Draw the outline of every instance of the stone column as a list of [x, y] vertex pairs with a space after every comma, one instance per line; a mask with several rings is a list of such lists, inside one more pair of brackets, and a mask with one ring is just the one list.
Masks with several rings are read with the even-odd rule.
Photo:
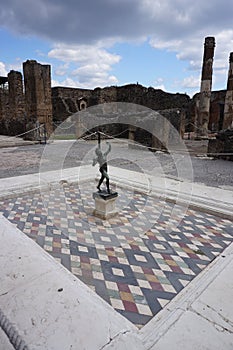
[[224, 110], [224, 114], [223, 129], [228, 129], [233, 128], [233, 52], [230, 53], [229, 62], [229, 67], [228, 78], [226, 95], [225, 100]]
[[9, 99], [8, 82], [8, 78], [6, 77], [0, 77], [0, 129], [2, 134], [6, 134], [10, 135], [7, 127], [8, 123], [7, 122], [10, 117], [9, 104]]
[[[25, 103], [23, 90], [22, 73], [12, 70], [8, 74], [9, 99], [9, 117], [7, 122], [8, 130], [10, 135], [17, 135], [22, 134], [26, 131], [25, 110]], [[25, 138], [25, 134], [23, 137]]]
[[215, 37], [205, 37], [204, 50], [203, 60], [202, 73], [201, 82], [200, 97], [197, 112], [197, 118], [196, 127], [197, 125], [196, 136], [198, 138], [207, 138], [208, 136], [209, 111], [210, 107], [210, 101], [212, 85], [212, 80], [213, 62], [215, 43]]
[[11, 70], [8, 74], [9, 90], [9, 106], [11, 115], [11, 119], [16, 121], [17, 122], [21, 122], [23, 125], [25, 122], [25, 104], [23, 90], [22, 74], [19, 72]]
[[33, 60], [28, 60], [23, 63], [24, 78], [25, 92], [26, 110], [27, 118], [27, 128], [29, 129], [35, 127], [37, 122], [41, 124], [45, 125], [48, 136], [52, 133], [53, 129], [52, 107], [51, 84], [51, 69], [50, 65], [40, 65], [37, 61]]

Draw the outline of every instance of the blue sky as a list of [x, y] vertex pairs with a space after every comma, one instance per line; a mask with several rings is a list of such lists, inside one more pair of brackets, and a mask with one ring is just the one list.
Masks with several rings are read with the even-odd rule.
[[199, 91], [204, 39], [208, 36], [214, 36], [216, 40], [213, 81], [213, 89], [217, 90], [226, 88], [230, 52], [233, 51], [233, 31], [232, 22], [233, 4], [231, 0], [213, 0], [209, 3], [198, 0], [194, 2], [189, 0], [94, 0], [66, 0], [40, 0], [36, 2], [28, 0], [8, 0], [7, 2], [0, 0], [0, 37], [1, 41], [0, 56], [0, 75], [5, 76], [12, 69], [22, 71], [22, 63], [28, 59], [34, 59], [41, 63], [51, 64], [52, 70], [52, 86], [69, 86], [87, 88], [91, 88], [132, 83], [139, 83], [148, 87], [160, 88], [168, 92], [193, 94]]

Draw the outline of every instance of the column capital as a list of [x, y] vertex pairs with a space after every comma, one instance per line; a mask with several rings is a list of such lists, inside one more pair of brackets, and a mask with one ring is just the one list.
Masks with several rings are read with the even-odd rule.
[[215, 37], [206, 37], [205, 40], [204, 46], [207, 47], [212, 47], [210, 48], [215, 47]]

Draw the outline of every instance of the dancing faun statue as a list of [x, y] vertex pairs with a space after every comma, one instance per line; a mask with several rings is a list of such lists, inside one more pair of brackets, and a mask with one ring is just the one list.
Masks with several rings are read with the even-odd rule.
[[110, 153], [111, 149], [111, 144], [107, 142], [105, 143], [109, 146], [108, 147], [107, 151], [103, 153], [101, 150], [101, 148], [99, 144], [95, 151], [96, 155], [96, 156], [93, 160], [93, 161], [92, 165], [95, 166], [98, 162], [99, 166], [99, 170], [101, 174], [101, 177], [98, 184], [97, 188], [100, 192], [101, 190], [101, 188], [100, 187], [104, 180], [105, 178], [106, 180], [106, 182], [107, 192], [110, 193], [109, 180], [108, 170], [107, 165], [107, 155]]

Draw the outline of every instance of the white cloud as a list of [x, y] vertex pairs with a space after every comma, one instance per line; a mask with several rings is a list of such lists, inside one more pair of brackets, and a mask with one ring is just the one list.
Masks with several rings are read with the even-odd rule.
[[[110, 53], [105, 49], [101, 47], [99, 43], [98, 44], [89, 46], [87, 45], [73, 46], [58, 44], [49, 52], [48, 57], [66, 62], [55, 70], [55, 73], [60, 76], [64, 75], [68, 75], [68, 79], [63, 81], [62, 84], [68, 84], [71, 86], [93, 88], [97, 86], [115, 85], [118, 81], [116, 77], [111, 74], [112, 66], [120, 61], [121, 57], [118, 55]], [[73, 69], [69, 68], [72, 63]]]
[[68, 62], [76, 62], [81, 64], [95, 60], [98, 62], [102, 62], [105, 64], [111, 65], [120, 62], [120, 56], [115, 54], [111, 54], [98, 43], [94, 45], [76, 45], [56, 44], [54, 48], [49, 52], [48, 56], [52, 58], [60, 59], [61, 61]]
[[66, 64], [59, 65], [59, 66], [55, 68], [55, 75], [60, 76], [65, 76], [69, 68], [69, 63], [64, 63]]
[[6, 77], [8, 73], [6, 69], [6, 67], [4, 63], [2, 62], [0, 62], [0, 76], [2, 76]]
[[0, 76], [5, 76], [5, 78], [8, 74], [10, 70], [20, 71], [22, 70], [22, 66], [21, 63], [7, 64], [3, 62], [0, 62]]
[[198, 77], [191, 75], [191, 76], [184, 78], [182, 82], [181, 81], [181, 85], [183, 88], [192, 89], [198, 89], [200, 86], [200, 77]]
[[[233, 37], [232, 22], [233, 4], [232, 0], [213, 0], [209, 1], [199, 0], [192, 1], [182, 0], [83, 0], [37, 0], [36, 2], [28, 0], [14, 0], [6, 1], [0, 0], [0, 24], [22, 35], [35, 35], [46, 39], [55, 44], [53, 49], [49, 53], [49, 58], [59, 60], [70, 66], [59, 66], [54, 70], [58, 77], [68, 75], [70, 84], [75, 82], [90, 85], [95, 83], [98, 85], [116, 83], [118, 79], [111, 74], [112, 65], [119, 63], [120, 55], [113, 54], [108, 51], [109, 46], [119, 42], [150, 40], [150, 45], [157, 49], [172, 51], [176, 53], [177, 59], [187, 62], [187, 71], [194, 77], [201, 72], [203, 48], [202, 44], [206, 36], [215, 36], [217, 45], [215, 50], [214, 67], [214, 82], [226, 80], [229, 53], [233, 50]], [[193, 84], [194, 80], [189, 77], [185, 84]]]
[[164, 83], [164, 79], [162, 78], [158, 78], [154, 81], [153, 86], [153, 88], [158, 89], [160, 89], [166, 91]]

